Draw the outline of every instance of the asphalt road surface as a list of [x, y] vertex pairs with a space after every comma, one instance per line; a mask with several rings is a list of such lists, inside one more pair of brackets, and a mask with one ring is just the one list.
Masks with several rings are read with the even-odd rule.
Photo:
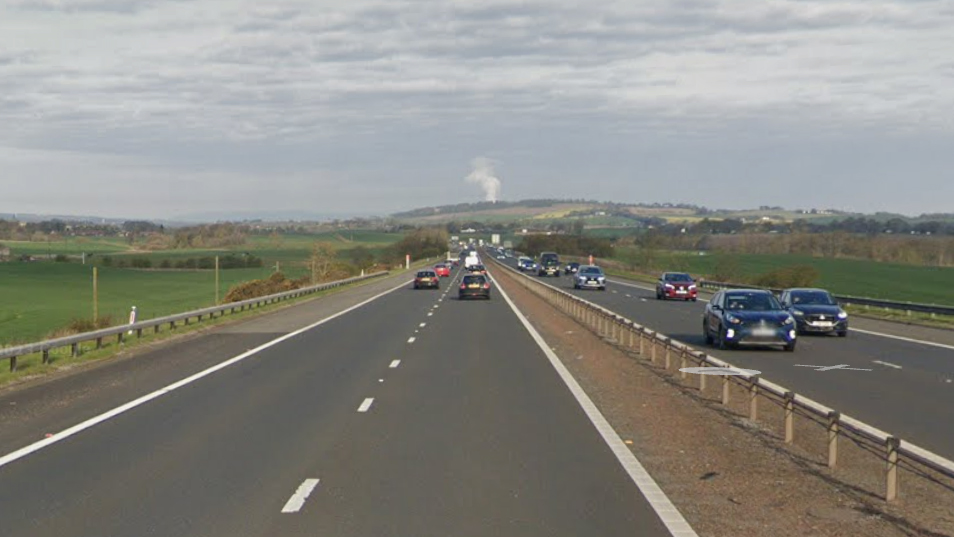
[[[702, 315], [708, 295], [700, 296], [698, 302], [656, 300], [652, 284], [609, 278], [606, 291], [590, 290], [573, 290], [570, 277], [539, 279], [604, 307], [652, 329], [695, 347], [739, 367], [761, 371], [766, 379], [948, 458], [954, 459], [954, 429], [948, 426], [954, 406], [954, 347], [919, 340], [922, 335], [912, 335], [913, 330], [903, 325], [888, 328], [887, 323], [878, 323], [881, 331], [890, 337], [853, 330], [846, 339], [830, 336], [800, 335], [794, 354], [768, 348], [746, 348], [721, 351], [705, 344], [702, 333]], [[841, 365], [866, 371], [840, 369], [820, 371], [803, 365], [832, 366]], [[516, 259], [510, 258], [500, 261], [512, 267], [516, 267]], [[852, 326], [865, 324], [857, 318]]]
[[[197, 348], [206, 349], [193, 359], [228, 353], [203, 365], [216, 368], [160, 390], [143, 382], [76, 391], [82, 403], [48, 401], [35, 412], [6, 417], [0, 457], [0, 535], [21, 537], [240, 536], [548, 536], [669, 536], [670, 532], [540, 348], [496, 289], [491, 301], [460, 301], [446, 279], [440, 291], [412, 290], [409, 282], [321, 325], [292, 332], [300, 323], [280, 322], [301, 314], [296, 307], [270, 317], [270, 322], [251, 321], [247, 331], [234, 327], [155, 351], [149, 363], [162, 363]], [[113, 405], [149, 394], [154, 398], [103, 417]], [[76, 425], [93, 418], [69, 436], [57, 429], [44, 441], [44, 427]], [[29, 393], [0, 398], [0, 404], [30, 401]], [[39, 440], [51, 443], [32, 452], [16, 451]], [[135, 376], [134, 360], [122, 369]]]

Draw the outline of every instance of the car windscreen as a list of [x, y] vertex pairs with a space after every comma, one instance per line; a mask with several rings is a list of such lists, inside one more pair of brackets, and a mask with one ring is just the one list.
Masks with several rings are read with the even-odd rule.
[[432, 271], [421, 271], [417, 273], [417, 278], [422, 278], [435, 277], [436, 273]]
[[601, 269], [593, 267], [589, 267], [591, 268], [585, 268], [580, 270], [580, 274], [587, 275], [594, 275], [598, 276], [603, 274]]
[[835, 305], [837, 304], [828, 292], [816, 291], [805, 291], [803, 292], [795, 292], [791, 293], [791, 300], [793, 305]]
[[482, 276], [478, 275], [470, 275], [463, 278], [462, 283], [466, 285], [473, 284], [482, 284], [486, 283], [486, 279]]
[[731, 293], [726, 295], [725, 302], [727, 311], [769, 311], [782, 309], [776, 298], [772, 295], [767, 293]]
[[688, 274], [680, 273], [669, 273], [664, 276], [665, 281], [678, 282], [691, 282], [692, 278]]

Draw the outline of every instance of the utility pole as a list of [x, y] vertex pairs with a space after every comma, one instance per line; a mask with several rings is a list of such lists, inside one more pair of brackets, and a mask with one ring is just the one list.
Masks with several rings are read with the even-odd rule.
[[219, 256], [215, 256], [215, 305], [219, 305]]
[[98, 272], [97, 267], [93, 266], [93, 303], [94, 323], [98, 321]]

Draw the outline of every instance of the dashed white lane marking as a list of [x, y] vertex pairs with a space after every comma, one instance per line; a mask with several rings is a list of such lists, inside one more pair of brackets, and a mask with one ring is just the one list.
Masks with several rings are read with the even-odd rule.
[[298, 488], [290, 498], [282, 509], [281, 513], [296, 513], [302, 508], [305, 502], [315, 488], [319, 484], [319, 479], [306, 479]]
[[903, 367], [899, 365], [891, 363], [878, 360], [874, 360], [873, 363], [877, 364], [896, 369], [903, 369]]
[[675, 537], [699, 537], [697, 534], [620, 437], [557, 356], [548, 346], [546, 342], [491, 275], [491, 279], [497, 288], [497, 292], [503, 297], [525, 328], [541, 349], [615, 456], [669, 531]]
[[0, 467], [4, 466], [60, 441], [70, 437], [135, 408], [199, 380], [216, 372], [242, 361], [282, 342], [309, 331], [323, 324], [346, 314], [389, 294], [405, 287], [411, 281], [405, 281], [400, 284], [341, 311], [300, 329], [284, 335], [167, 386], [98, 415], [25, 447], [0, 457]]
[[366, 398], [361, 404], [358, 409], [357, 411], [361, 413], [364, 413], [368, 411], [373, 403], [374, 399], [372, 398]]
[[428, 318], [429, 317], [433, 315], [433, 314], [434, 313], [430, 312], [428, 313], [427, 314]]
[[390, 363], [389, 368], [396, 368], [400, 365], [401, 361], [402, 360], [394, 360]]
[[625, 297], [630, 298], [631, 298], [631, 295], [629, 294], [625, 294]]
[[412, 343], [416, 341], [416, 338], [414, 337], [410, 337], [407, 341], [407, 343]]
[[420, 327], [422, 328], [426, 326], [426, 323], [423, 323], [423, 322], [419, 324], [419, 328]]

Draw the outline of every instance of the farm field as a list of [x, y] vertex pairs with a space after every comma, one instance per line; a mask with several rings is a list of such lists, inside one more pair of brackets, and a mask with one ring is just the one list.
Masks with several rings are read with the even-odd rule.
[[[827, 288], [835, 294], [913, 302], [954, 305], [954, 267], [935, 267], [882, 263], [863, 260], [828, 258], [817, 258], [809, 256], [777, 254], [721, 254], [736, 258], [739, 272], [744, 277], [752, 277], [777, 269], [794, 265], [810, 265], [820, 273], [817, 286]], [[710, 254], [701, 256], [697, 254], [675, 253], [670, 256], [673, 266], [670, 270], [684, 270], [696, 275], [713, 274], [720, 259], [720, 254]]]
[[[92, 319], [93, 314], [92, 267], [74, 263], [8, 263], [0, 264], [0, 296], [5, 297], [0, 306], [0, 346], [39, 340], [55, 330], [65, 326], [74, 318]], [[99, 316], [112, 316], [114, 322], [126, 322], [132, 306], [137, 306], [139, 320], [215, 305], [215, 271], [154, 271], [99, 267]], [[220, 270], [220, 299], [235, 283], [269, 276], [271, 271], [267, 268]]]
[[[220, 270], [219, 299], [234, 285], [249, 280], [267, 277], [274, 272], [276, 262], [281, 263], [281, 270], [289, 279], [307, 275], [307, 260], [315, 241], [326, 241], [335, 245], [340, 259], [347, 260], [354, 249], [361, 246], [376, 254], [402, 238], [402, 234], [355, 230], [350, 232], [303, 235], [282, 235], [278, 240], [265, 236], [252, 236], [245, 245], [227, 249], [193, 249], [146, 252], [133, 250], [122, 239], [90, 240], [84, 249], [71, 249], [76, 240], [49, 244], [53, 255], [63, 253], [74, 257], [83, 251], [97, 253], [84, 265], [77, 262], [59, 263], [45, 261], [0, 263], [0, 346], [36, 341], [67, 325], [74, 319], [91, 319], [93, 315], [92, 296], [92, 263], [97, 264], [99, 273], [99, 313], [101, 317], [111, 316], [114, 322], [126, 322], [132, 306], [136, 305], [139, 320], [215, 305], [215, 275], [213, 270], [144, 270], [103, 266], [103, 257], [110, 256], [114, 263], [124, 259], [147, 258], [156, 266], [163, 260], [176, 260], [247, 252], [263, 260], [264, 267]], [[14, 255], [28, 254], [46, 256], [47, 243], [4, 241]]]

